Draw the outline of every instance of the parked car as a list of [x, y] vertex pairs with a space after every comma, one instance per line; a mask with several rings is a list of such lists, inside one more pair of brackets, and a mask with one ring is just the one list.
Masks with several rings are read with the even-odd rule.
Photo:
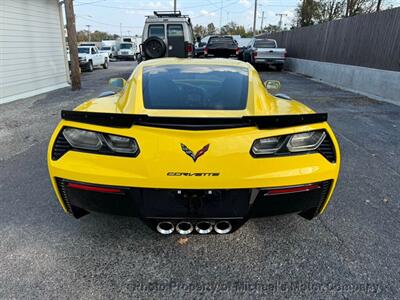
[[141, 45], [141, 56], [143, 60], [165, 57], [178, 57], [182, 58], [194, 56], [194, 36], [191, 22], [189, 17], [185, 15], [182, 15], [180, 11], [173, 12], [163, 11], [155, 11], [153, 16], [148, 16], [145, 21], [142, 38], [143, 42]]
[[278, 72], [283, 69], [287, 53], [285, 48], [278, 48], [275, 40], [271, 39], [252, 39], [252, 40], [243, 54], [244, 60], [254, 65], [259, 64], [259, 65], [274, 66]]
[[204, 56], [207, 57], [213, 56], [214, 57], [223, 57], [227, 58], [233, 56], [238, 56], [239, 52], [238, 44], [237, 43], [232, 36], [226, 35], [222, 36], [211, 36], [208, 40], [207, 44], [204, 49]]
[[100, 53], [104, 53], [107, 54], [107, 55], [110, 59], [116, 57], [117, 55], [116, 47], [114, 46], [103, 46], [99, 49]]
[[205, 36], [195, 44], [195, 57], [200, 57], [204, 56], [204, 50], [210, 37], [211, 36]]
[[245, 50], [246, 50], [252, 39], [253, 38], [237, 38], [236, 40], [238, 44], [239, 50], [238, 58], [239, 60], [243, 60], [243, 54]]
[[78, 48], [78, 52], [79, 62], [81, 69], [86, 70], [90, 72], [92, 72], [96, 66], [101, 66], [105, 69], [109, 68], [108, 67], [109, 60], [108, 55], [104, 53], [100, 53], [97, 47], [93, 46], [79, 46]]
[[135, 58], [136, 50], [136, 46], [134, 43], [130, 42], [121, 42], [119, 45], [119, 49], [117, 53], [117, 58], [119, 59], [123, 59], [134, 60]]

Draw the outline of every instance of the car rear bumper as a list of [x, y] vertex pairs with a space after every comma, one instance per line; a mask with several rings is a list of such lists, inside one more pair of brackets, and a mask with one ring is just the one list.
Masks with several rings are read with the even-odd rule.
[[261, 58], [257, 58], [253, 61], [255, 61], [255, 63], [263, 64], [274, 65], [283, 65], [285, 63], [285, 59]]
[[170, 189], [124, 187], [91, 184], [55, 178], [57, 190], [68, 212], [78, 218], [90, 212], [98, 212], [151, 219], [168, 219], [181, 220], [204, 219], [231, 219], [246, 220], [250, 218], [254, 218], [291, 213], [302, 213], [304, 217], [311, 219], [319, 214], [333, 187], [332, 180], [286, 187], [247, 189]]
[[121, 59], [132, 59], [136, 56], [134, 54], [128, 55], [129, 54], [124, 54], [120, 55], [122, 54], [116, 56], [118, 57], [116, 58]]

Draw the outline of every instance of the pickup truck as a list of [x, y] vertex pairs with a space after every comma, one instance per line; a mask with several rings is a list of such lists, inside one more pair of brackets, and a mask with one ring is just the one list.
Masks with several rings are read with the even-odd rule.
[[243, 60], [248, 62], [254, 65], [259, 65], [274, 66], [277, 71], [281, 71], [284, 65], [287, 53], [285, 48], [277, 48], [277, 44], [275, 40], [271, 39], [252, 39], [252, 40], [244, 51], [243, 54]]
[[239, 53], [239, 48], [237, 43], [233, 38], [232, 36], [211, 36], [208, 40], [207, 44], [204, 49], [204, 56], [207, 57], [211, 56], [218, 57], [223, 57], [227, 58], [232, 56], [236, 56], [237, 57]]
[[108, 67], [109, 61], [108, 54], [104, 53], [100, 53], [97, 47], [95, 46], [79, 46], [78, 51], [79, 63], [82, 70], [86, 70], [90, 72], [92, 72], [96, 66], [101, 66], [105, 69], [109, 68]]

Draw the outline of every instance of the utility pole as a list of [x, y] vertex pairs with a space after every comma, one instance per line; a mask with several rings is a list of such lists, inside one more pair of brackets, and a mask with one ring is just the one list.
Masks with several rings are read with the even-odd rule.
[[120, 23], [120, 37], [122, 40], [122, 23]]
[[221, 0], [220, 9], [220, 20], [219, 24], [220, 22], [219, 26], [220, 28], [220, 32], [221, 34], [222, 22], [222, 14], [223, 4], [223, 0]]
[[278, 25], [279, 28], [282, 29], [281, 24], [282, 26], [282, 18], [283, 16], [287, 16], [287, 14], [279, 13], [278, 13], [275, 15], [280, 17], [280, 19]]
[[261, 24], [260, 30], [261, 34], [263, 31], [263, 22], [265, 17], [264, 16], [264, 11], [262, 11]]
[[90, 29], [91, 25], [86, 25], [86, 26], [88, 29], [88, 40], [90, 43], [91, 39], [91, 34]]
[[73, 0], [64, 0], [66, 18], [66, 22], [68, 38], [68, 44], [70, 53], [71, 69], [71, 80], [72, 90], [78, 90], [81, 88], [80, 73], [78, 54], [77, 43], [76, 29], [75, 22], [75, 16], [73, 6]]
[[176, 0], [174, 0], [174, 13], [175, 13], [177, 9], [176, 6]]
[[257, 36], [256, 35], [256, 26], [257, 10], [257, 0], [255, 0], [254, 8], [254, 12], [253, 27], [253, 37]]

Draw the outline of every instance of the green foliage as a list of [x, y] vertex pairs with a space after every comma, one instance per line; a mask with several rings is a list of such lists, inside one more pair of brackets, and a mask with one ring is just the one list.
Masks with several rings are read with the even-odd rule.
[[[120, 37], [119, 36], [119, 35], [114, 34], [110, 34], [105, 32], [97, 31], [98, 30], [95, 31], [90, 33], [90, 35], [91, 41], [96, 42], [100, 42], [103, 40], [114, 40]], [[78, 31], [77, 34], [77, 40], [79, 44], [79, 42], [88, 41], [89, 39], [88, 31]]]

